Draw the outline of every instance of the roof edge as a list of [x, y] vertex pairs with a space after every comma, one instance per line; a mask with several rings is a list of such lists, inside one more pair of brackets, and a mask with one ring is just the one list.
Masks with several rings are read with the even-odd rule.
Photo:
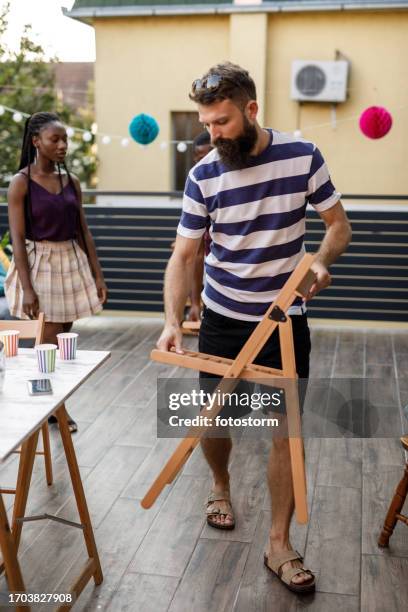
[[280, 0], [269, 0], [256, 5], [252, 4], [245, 5], [239, 4], [230, 4], [162, 5], [148, 5], [113, 7], [88, 7], [73, 9], [62, 8], [62, 13], [66, 16], [92, 25], [93, 19], [118, 17], [149, 16], [212, 15], [217, 14], [283, 12], [302, 12], [319, 11], [324, 12], [358, 10], [367, 10], [367, 11], [408, 9], [408, 0], [396, 0], [389, 2], [381, 0], [300, 0], [289, 4]]

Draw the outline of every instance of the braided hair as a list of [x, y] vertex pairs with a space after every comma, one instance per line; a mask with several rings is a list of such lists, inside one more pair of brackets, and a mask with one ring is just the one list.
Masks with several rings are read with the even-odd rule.
[[[78, 215], [78, 234], [77, 239], [81, 247], [89, 259], [89, 251], [87, 246], [86, 241], [84, 230], [82, 226], [80, 215]], [[77, 193], [75, 185], [71, 175], [65, 162], [62, 162], [62, 165], [67, 175], [68, 181], [75, 193]], [[59, 163], [57, 164], [59, 177], [61, 188], [61, 192], [64, 198], [63, 183], [61, 172], [61, 164]], [[76, 250], [74, 241], [72, 241], [74, 248], [75, 253], [79, 267], [79, 262]]]
[[32, 213], [31, 190], [31, 165], [34, 161], [36, 156], [36, 149], [32, 140], [34, 136], [38, 136], [42, 129], [49, 124], [60, 120], [57, 114], [45, 112], [39, 112], [28, 117], [25, 124], [22, 147], [18, 172], [27, 166], [27, 175], [28, 180], [27, 193], [24, 204], [25, 210], [25, 217], [29, 222], [33, 240], [35, 246], [34, 227]]
[[[20, 161], [18, 169], [19, 171], [27, 167], [28, 188], [24, 204], [25, 208], [25, 218], [29, 223], [34, 244], [34, 251], [36, 256], [36, 246], [34, 232], [34, 226], [32, 212], [31, 189], [31, 164], [35, 161], [36, 153], [36, 148], [33, 143], [33, 136], [38, 136], [43, 129], [50, 124], [61, 121], [60, 117], [55, 113], [49, 112], [37, 112], [26, 119]], [[69, 183], [76, 194], [76, 189], [74, 181], [64, 161], [62, 165], [67, 175]], [[61, 170], [61, 164], [57, 163], [58, 173], [62, 196], [64, 197], [64, 188]], [[79, 232], [86, 247], [82, 225], [79, 220]]]

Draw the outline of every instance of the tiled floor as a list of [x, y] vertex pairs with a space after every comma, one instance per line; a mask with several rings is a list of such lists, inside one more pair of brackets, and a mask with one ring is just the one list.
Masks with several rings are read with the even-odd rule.
[[[104, 573], [104, 582], [99, 588], [89, 584], [74, 607], [75, 611], [94, 610], [153, 612], [289, 611], [301, 609], [326, 612], [333, 609], [349, 612], [401, 612], [408, 607], [408, 529], [399, 523], [388, 551], [377, 548], [376, 540], [395, 486], [401, 476], [404, 457], [397, 437], [406, 427], [404, 407], [408, 404], [408, 334], [399, 331], [312, 329], [311, 382], [305, 408], [305, 419], [329, 421], [334, 428], [306, 438], [306, 450], [310, 520], [306, 526], [292, 525], [292, 542], [318, 576], [316, 595], [301, 598], [289, 592], [263, 567], [262, 559], [270, 525], [270, 507], [265, 474], [269, 445], [263, 440], [240, 439], [233, 451], [231, 465], [232, 496], [238, 524], [233, 532], [216, 531], [205, 525], [204, 501], [210, 485], [209, 472], [198, 447], [175, 482], [164, 490], [154, 506], [148, 511], [142, 509], [139, 502], [178, 440], [157, 440], [155, 428], [157, 376], [187, 376], [148, 359], [162, 324], [156, 319], [95, 317], [76, 324], [81, 348], [112, 350], [111, 360], [74, 395], [67, 408], [80, 424], [75, 443]], [[80, 531], [54, 522], [25, 524], [20, 558], [27, 587], [34, 592], [66, 591], [85, 552]], [[52, 432], [55, 485], [46, 487], [42, 462], [37, 459], [29, 501], [28, 514], [47, 512], [78, 520], [57, 430]], [[330, 415], [321, 403], [321, 378], [369, 379], [368, 391], [376, 420], [368, 416], [362, 425], [353, 409]], [[0, 484], [13, 485], [18, 462], [16, 457], [0, 471]], [[359, 438], [359, 432], [369, 425], [376, 438]], [[186, 341], [193, 347], [196, 339]]]

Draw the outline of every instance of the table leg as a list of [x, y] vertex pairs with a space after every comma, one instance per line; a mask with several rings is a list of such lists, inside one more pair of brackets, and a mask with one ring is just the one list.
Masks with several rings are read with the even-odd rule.
[[48, 424], [46, 421], [41, 428], [43, 440], [44, 458], [45, 464], [46, 478], [48, 486], [51, 486], [53, 483], [53, 473], [52, 468], [51, 453], [49, 431]]
[[[68, 423], [65, 405], [62, 405], [55, 413], [58, 420], [59, 429], [63, 444], [71, 479], [81, 523], [83, 527], [84, 536], [89, 558], [85, 568], [75, 583], [73, 591], [77, 597], [93, 574], [95, 584], [100, 584], [103, 580], [103, 576], [88, 509], [79, 469]], [[88, 580], [84, 581], [82, 578], [88, 575]]]
[[[16, 551], [18, 551], [23, 523], [16, 520], [19, 518], [23, 518], [25, 514], [35, 456], [38, 440], [38, 430], [22, 445], [21, 450], [15, 494], [15, 499], [13, 508], [12, 529], [12, 535]], [[0, 576], [5, 568], [4, 561], [0, 563]]]
[[[25, 588], [17, 556], [17, 551], [10, 528], [2, 496], [0, 494], [0, 549], [3, 557], [7, 581], [10, 592], [20, 593], [25, 592]], [[29, 606], [17, 606], [16, 609], [19, 612], [31, 610]]]
[[16, 520], [24, 517], [27, 503], [33, 468], [38, 441], [39, 432], [37, 431], [25, 442], [22, 444], [17, 481], [14, 508], [13, 506], [12, 532], [17, 552], [18, 551], [23, 523]]

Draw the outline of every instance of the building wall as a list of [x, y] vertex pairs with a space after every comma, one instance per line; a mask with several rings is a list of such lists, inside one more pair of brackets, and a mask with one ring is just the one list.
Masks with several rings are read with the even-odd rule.
[[[268, 37], [267, 104], [266, 115], [269, 124], [284, 131], [300, 128], [304, 138], [316, 142], [328, 161], [335, 184], [343, 193], [364, 194], [408, 194], [408, 174], [406, 170], [408, 158], [408, 140], [404, 135], [408, 133], [408, 87], [405, 64], [400, 59], [408, 56], [408, 12], [364, 12], [344, 11], [329, 13], [277, 14], [269, 18]], [[337, 126], [334, 130], [331, 123], [331, 104], [303, 103], [299, 110], [298, 103], [289, 99], [291, 59], [334, 60], [336, 50], [341, 51], [351, 63], [349, 85], [350, 91], [349, 100], [336, 106]], [[385, 138], [374, 141], [367, 138], [359, 131], [358, 117], [365, 108], [374, 105], [386, 106], [393, 115], [393, 127]]]
[[51, 65], [55, 72], [55, 86], [61, 97], [64, 103], [70, 106], [74, 109], [83, 108], [87, 108], [90, 89], [94, 79], [94, 62], [56, 62]]
[[[301, 129], [303, 137], [317, 143], [327, 160], [336, 186], [345, 193], [384, 194], [408, 194], [407, 158], [408, 94], [405, 63], [401, 59], [408, 56], [408, 11], [372, 12], [343, 11], [322, 13], [309, 12], [299, 13], [239, 14], [211, 16], [158, 17], [95, 20], [97, 50], [96, 73], [96, 108], [98, 129], [109, 134], [125, 135], [131, 118], [141, 112], [152, 114], [158, 121], [161, 131], [157, 140], [145, 149], [132, 142], [126, 149], [115, 140], [109, 146], [99, 145], [99, 188], [117, 190], [167, 190], [171, 188], [171, 148], [161, 151], [159, 142], [171, 140], [170, 112], [195, 110], [188, 98], [191, 81], [213, 64], [226, 59], [237, 61], [249, 69], [257, 81], [262, 118], [265, 124], [283, 131]], [[337, 49], [351, 61], [350, 95], [347, 102], [336, 106], [336, 128], [332, 124], [331, 104], [300, 104], [290, 99], [290, 72], [292, 59], [334, 60]], [[392, 112], [394, 121], [392, 131], [383, 140], [371, 141], [362, 135], [358, 127], [358, 115], [370, 105], [384, 105]]]
[[113, 190], [143, 190], [162, 191], [171, 189], [171, 147], [161, 151], [159, 143], [171, 140], [170, 111], [194, 111], [196, 106], [187, 98], [192, 81], [203, 73], [209, 65], [227, 58], [229, 54], [229, 17], [202, 17], [167, 17], [101, 20], [96, 22], [96, 71], [95, 90], [96, 118], [99, 131], [114, 135], [127, 135], [129, 123], [133, 116], [143, 112], [153, 115], [159, 123], [160, 131], [156, 141], [144, 149], [133, 142], [124, 149], [116, 139], [109, 145], [100, 144], [98, 150], [100, 160], [98, 188]]

